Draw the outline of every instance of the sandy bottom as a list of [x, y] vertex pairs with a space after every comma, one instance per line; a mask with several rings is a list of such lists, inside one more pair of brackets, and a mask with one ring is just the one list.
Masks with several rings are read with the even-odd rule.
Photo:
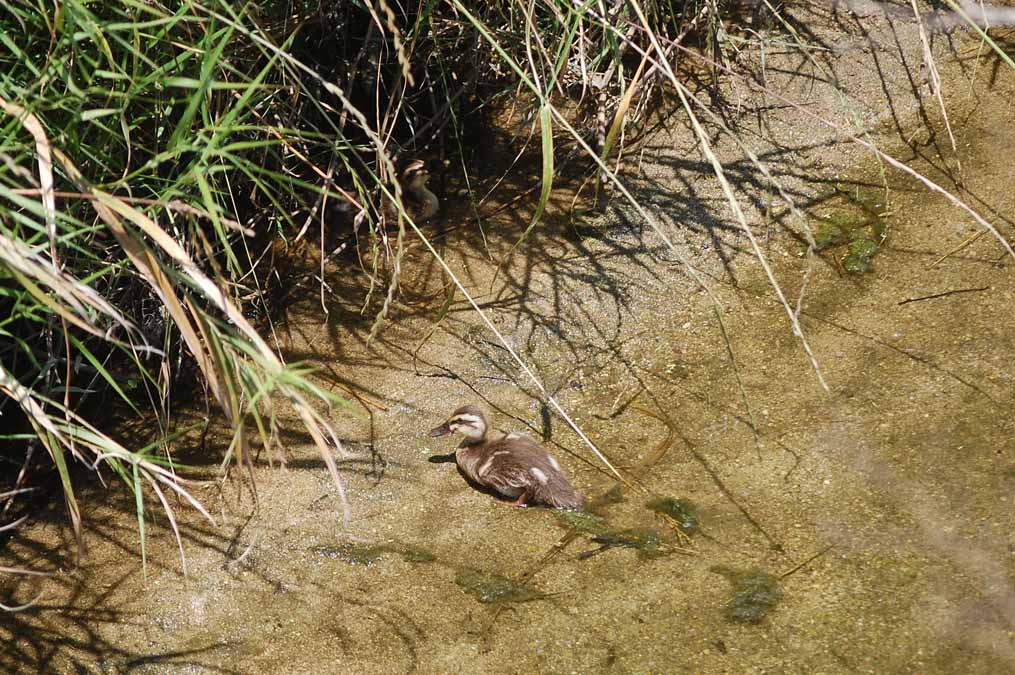
[[[339, 495], [314, 447], [293, 422], [282, 435], [288, 468], [270, 469], [265, 451], [256, 471], [258, 503], [236, 482], [196, 490], [217, 518], [214, 527], [183, 508], [187, 578], [164, 517], [150, 525], [147, 580], [142, 575], [133, 509], [97, 486], [87, 499], [88, 557], [73, 569], [65, 529], [54, 524], [25, 529], [6, 545], [0, 564], [63, 568], [53, 579], [6, 580], [4, 602], [24, 601], [44, 590], [39, 609], [0, 617], [0, 665], [13, 670], [164, 673], [883, 672], [1015, 672], [1015, 510], [1013, 261], [989, 233], [932, 265], [978, 230], [970, 217], [903, 175], [881, 170], [798, 113], [760, 96], [745, 102], [744, 119], [762, 110], [763, 129], [740, 129], [831, 243], [813, 260], [806, 257], [800, 226], [779, 201], [766, 221], [768, 183], [728, 142], [719, 148], [773, 270], [793, 304], [806, 283], [801, 323], [828, 389], [823, 388], [745, 237], [738, 232], [678, 113], [647, 134], [630, 184], [709, 285], [711, 297], [689, 280], [677, 255], [623, 207], [594, 220], [570, 220], [564, 199], [521, 248], [505, 257], [528, 221], [525, 211], [506, 211], [484, 222], [485, 237], [450, 205], [441, 249], [481, 306], [550, 391], [617, 465], [634, 471], [653, 494], [692, 502], [700, 527], [682, 548], [670, 523], [645, 507], [650, 495], [627, 487], [599, 509], [601, 517], [559, 547], [570, 525], [549, 509], [513, 509], [466, 485], [452, 464], [431, 461], [454, 446], [424, 433], [464, 402], [483, 404], [501, 427], [543, 438], [587, 496], [598, 498], [615, 485], [600, 463], [544, 404], [539, 393], [458, 293], [438, 323], [447, 281], [417, 244], [410, 252], [406, 282], [390, 326], [371, 345], [366, 343], [373, 312], [360, 313], [362, 283], [351, 259], [330, 273], [337, 298], [322, 312], [313, 282], [277, 330], [289, 358], [317, 365], [321, 382], [351, 402], [331, 418], [357, 459], [341, 464], [352, 512], [349, 529], [342, 529]], [[881, 22], [878, 35], [832, 31], [823, 39], [839, 51], [829, 63], [859, 111], [896, 155], [947, 186], [957, 166], [931, 99], [917, 97], [903, 67], [920, 68], [912, 27]], [[951, 52], [942, 55], [963, 173], [965, 198], [1011, 239], [1015, 209], [1015, 75]], [[827, 90], [772, 68], [772, 86], [829, 111], [842, 111]], [[845, 272], [851, 237], [875, 231], [885, 238], [865, 275]], [[752, 578], [755, 599], [776, 603], [756, 624], [733, 621], [730, 603]], [[720, 305], [736, 364], [735, 370], [715, 318]], [[864, 110], [863, 101], [888, 98], [889, 110]], [[212, 450], [222, 453], [226, 440], [212, 434]], [[742, 594], [737, 608], [757, 608]]]

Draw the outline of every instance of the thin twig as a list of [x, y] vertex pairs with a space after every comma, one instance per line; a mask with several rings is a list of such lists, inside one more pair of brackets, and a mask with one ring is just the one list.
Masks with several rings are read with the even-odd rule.
[[778, 576], [780, 580], [784, 579], [788, 577], [823, 555], [833, 548], [834, 548], [835, 544], [831, 544], [826, 547], [792, 568], [786, 572]]
[[969, 246], [978, 239], [985, 233], [985, 230], [978, 230], [966, 238], [955, 247], [944, 254], [928, 265], [927, 269], [932, 269], [949, 257]]
[[919, 297], [912, 298], [908, 298], [899, 302], [898, 305], [904, 305], [909, 303], [938, 298], [957, 294], [975, 292], [981, 292], [990, 290], [990, 286], [973, 288], [956, 289]]

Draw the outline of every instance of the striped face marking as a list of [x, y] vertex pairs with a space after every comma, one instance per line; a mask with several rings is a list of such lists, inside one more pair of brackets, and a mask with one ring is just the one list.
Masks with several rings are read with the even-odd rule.
[[451, 431], [460, 433], [470, 439], [475, 440], [482, 439], [486, 431], [486, 424], [484, 419], [480, 416], [468, 413], [461, 413], [452, 417], [448, 424]]

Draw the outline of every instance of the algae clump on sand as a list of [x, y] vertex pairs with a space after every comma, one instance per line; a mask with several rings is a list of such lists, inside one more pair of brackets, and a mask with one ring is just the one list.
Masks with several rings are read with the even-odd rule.
[[733, 585], [733, 595], [724, 607], [729, 620], [739, 623], [759, 623], [781, 601], [783, 594], [777, 578], [772, 575], [757, 568], [746, 570], [738, 570], [723, 566], [713, 566], [709, 570], [727, 578]]
[[592, 541], [601, 545], [604, 550], [608, 548], [621, 547], [635, 550], [639, 559], [646, 560], [662, 557], [672, 552], [672, 547], [660, 531], [648, 528], [630, 528], [607, 531], [592, 537]]
[[458, 572], [455, 579], [455, 583], [483, 603], [519, 603], [546, 598], [545, 594], [518, 584], [507, 578], [499, 575], [469, 569], [465, 569]]
[[673, 498], [659, 498], [648, 501], [645, 505], [648, 509], [672, 518], [685, 534], [692, 534], [699, 529], [699, 519], [697, 513], [697, 507], [689, 500]]

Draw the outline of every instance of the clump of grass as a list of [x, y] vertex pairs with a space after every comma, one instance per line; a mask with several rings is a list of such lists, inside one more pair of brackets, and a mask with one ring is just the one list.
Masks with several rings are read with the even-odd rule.
[[[298, 242], [338, 201], [366, 227], [372, 243], [366, 267], [371, 289], [379, 288], [385, 267], [391, 277], [372, 335], [393, 303], [406, 228], [395, 164], [432, 142], [467, 156], [467, 116], [495, 98], [512, 96], [519, 77], [507, 64], [527, 63], [547, 70], [546, 89], [570, 96], [588, 87], [588, 67], [612, 72], [596, 89], [611, 99], [626, 87], [619, 67], [626, 47], [599, 18], [539, 4], [528, 17], [488, 4], [433, 3], [377, 14], [357, 3], [267, 3], [257, 7], [216, 0], [170, 11], [155, 3], [66, 1], [57, 8], [16, 2], [0, 12], [0, 31], [9, 38], [0, 56], [0, 160], [0, 314], [0, 409], [11, 432], [1, 435], [12, 463], [26, 467], [0, 488], [18, 496], [33, 472], [48, 470], [25, 442], [35, 438], [61, 480], [68, 513], [80, 541], [80, 518], [71, 468], [110, 466], [135, 497], [144, 558], [146, 500], [170, 508], [161, 490], [176, 491], [196, 505], [172, 457], [174, 396], [196, 380], [225, 417], [233, 436], [223, 463], [250, 464], [252, 437], [279, 459], [277, 399], [293, 405], [338, 484], [334, 453], [342, 449], [320, 409], [341, 401], [309, 380], [307, 368], [283, 362], [257, 329], [270, 328], [272, 288], [279, 283], [274, 245]], [[89, 420], [107, 416], [112, 395], [125, 416], [155, 415], [145, 451], [123, 446]], [[490, 34], [524, 37], [534, 28], [544, 39], [535, 62], [526, 40], [489, 41]], [[392, 243], [384, 232], [382, 200], [398, 206], [397, 233]], [[552, 170], [546, 173], [542, 205], [552, 184]], [[670, 17], [654, 12], [653, 20], [670, 26]], [[626, 7], [614, 19], [634, 17]]]
[[[233, 430], [224, 463], [252, 464], [252, 439], [258, 439], [271, 460], [278, 452], [277, 402], [283, 399], [295, 409], [337, 482], [335, 453], [343, 450], [321, 410], [341, 401], [310, 381], [307, 368], [283, 362], [250, 318], [268, 316], [266, 291], [273, 279], [262, 254], [275, 238], [295, 238], [301, 223], [293, 216], [308, 197], [328, 190], [305, 180], [315, 167], [311, 157], [336, 144], [309, 126], [287, 126], [265, 111], [287, 112], [279, 83], [289, 79], [290, 63], [265, 45], [273, 43], [252, 14], [234, 14], [232, 3], [215, 1], [170, 12], [155, 3], [67, 1], [58, 8], [19, 4], [0, 11], [0, 31], [8, 38], [0, 57], [0, 317], [0, 413], [6, 421], [0, 451], [18, 470], [0, 477], [4, 516], [37, 472], [56, 471], [80, 550], [81, 524], [73, 476], [75, 467], [96, 471], [108, 466], [133, 494], [145, 561], [145, 518], [153, 500], [177, 529], [168, 490], [209, 517], [179, 473], [188, 469], [173, 458], [175, 397], [197, 380]], [[151, 433], [129, 448], [110, 434], [110, 409], [123, 418], [137, 417]]]
[[847, 236], [843, 231], [841, 226], [829, 220], [823, 220], [818, 226], [814, 234], [815, 248], [818, 252], [841, 244], [847, 241]]
[[886, 238], [888, 226], [883, 195], [873, 190], [849, 190], [837, 189], [832, 199], [832, 204], [826, 207], [826, 212], [817, 219], [814, 231], [814, 249], [820, 251], [846, 248], [841, 254], [842, 268], [853, 274], [864, 274], [872, 269], [874, 259]]

